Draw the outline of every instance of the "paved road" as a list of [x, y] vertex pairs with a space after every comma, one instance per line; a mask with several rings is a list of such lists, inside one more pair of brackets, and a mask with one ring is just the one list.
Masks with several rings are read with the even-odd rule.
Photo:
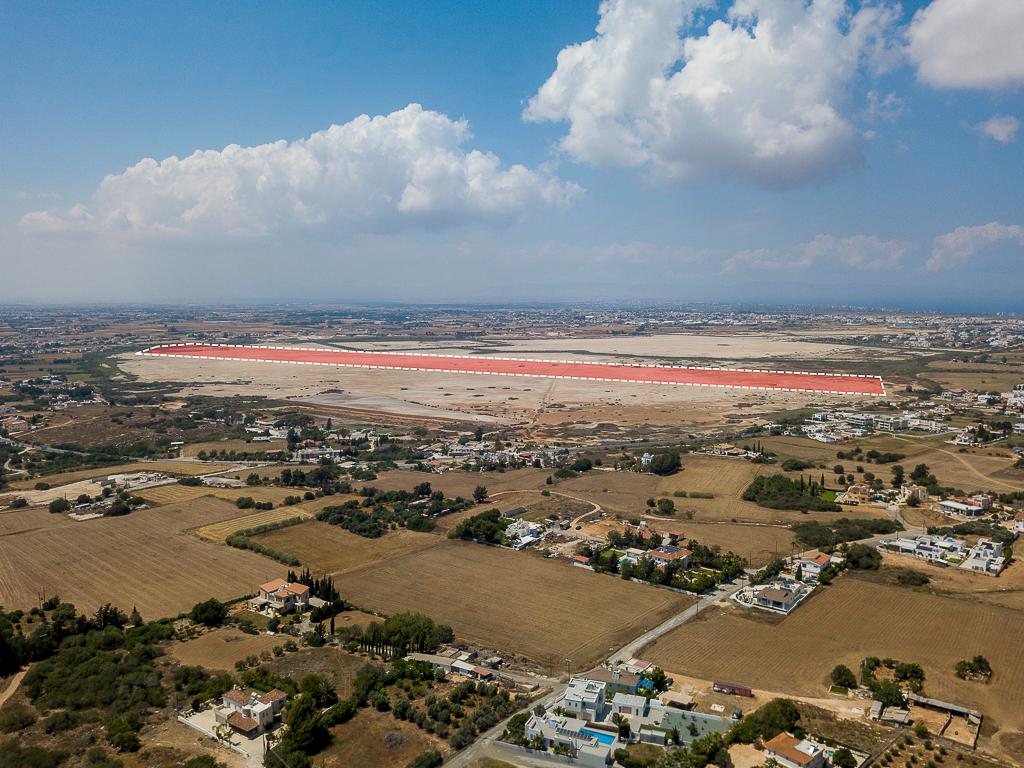
[[[473, 744], [449, 759], [445, 764], [447, 768], [465, 768], [474, 762], [490, 754], [493, 755], [494, 744], [503, 732], [511, 716], [481, 735]], [[550, 705], [563, 694], [567, 686], [562, 683], [557, 683], [551, 692], [531, 704], [531, 709], [538, 704], [546, 706]], [[516, 755], [516, 762], [523, 762], [523, 755]]]
[[741, 576], [737, 579], [738, 583], [721, 585], [712, 592], [702, 597], [694, 604], [659, 625], [636, 638], [610, 656], [608, 661], [613, 664], [627, 661], [638, 656], [641, 649], [652, 641], [673, 630], [695, 617], [718, 601], [727, 600], [747, 584], [747, 579]]

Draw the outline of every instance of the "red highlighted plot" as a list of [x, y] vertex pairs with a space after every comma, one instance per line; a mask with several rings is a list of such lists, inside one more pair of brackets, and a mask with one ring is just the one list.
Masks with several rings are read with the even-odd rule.
[[879, 377], [850, 374], [832, 374], [780, 371], [698, 368], [617, 364], [601, 362], [563, 361], [485, 356], [466, 356], [275, 347], [194, 344], [155, 346], [138, 353], [142, 355], [276, 363], [307, 364], [380, 369], [534, 377], [623, 382], [810, 392], [855, 395], [885, 395], [884, 385]]

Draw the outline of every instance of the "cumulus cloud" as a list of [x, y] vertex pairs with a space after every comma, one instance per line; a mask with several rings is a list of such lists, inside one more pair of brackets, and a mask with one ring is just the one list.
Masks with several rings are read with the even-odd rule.
[[917, 68], [919, 79], [934, 87], [995, 90], [1024, 84], [1024, 3], [1019, 0], [935, 0], [915, 14], [908, 30], [908, 54]]
[[933, 271], [955, 267], [989, 247], [1001, 243], [1009, 243], [1024, 247], [1024, 227], [1017, 225], [1008, 225], [997, 222], [992, 222], [978, 226], [963, 226], [935, 238], [931, 256], [926, 264], [926, 268]]
[[889, 67], [897, 56], [893, 38], [898, 11], [886, 2], [865, 4], [855, 11], [842, 0], [735, 0], [725, 19], [713, 21], [703, 33], [681, 34], [681, 30], [693, 29], [693, 15], [703, 0], [604, 0], [594, 38], [565, 48], [558, 55], [555, 71], [530, 100], [523, 115], [529, 121], [567, 122], [569, 127], [559, 146], [576, 160], [600, 166], [648, 167], [655, 176], [671, 180], [705, 176], [734, 176], [769, 186], [788, 186], [832, 177], [860, 160], [863, 139], [849, 117], [852, 85], [865, 70], [876, 71]]
[[1019, 120], [1012, 116], [995, 116], [990, 119], [972, 126], [975, 131], [1002, 144], [1009, 144], [1014, 142], [1020, 126]]
[[387, 116], [363, 116], [292, 142], [282, 140], [254, 147], [228, 146], [221, 150], [198, 151], [185, 158], [145, 159], [123, 172], [103, 179], [89, 204], [78, 204], [64, 210], [32, 212], [21, 218], [22, 227], [35, 231], [76, 231], [125, 232], [137, 235], [209, 235], [254, 236], [306, 227], [337, 226], [347, 230], [397, 228], [412, 224], [431, 227], [478, 221], [506, 221], [532, 206], [566, 205], [581, 192], [578, 186], [517, 164], [505, 168], [496, 155], [462, 148], [471, 136], [468, 123], [412, 104]]
[[772, 270], [794, 270], [807, 269], [818, 266], [841, 267], [852, 270], [878, 270], [899, 268], [907, 251], [906, 245], [898, 241], [884, 241], [874, 236], [860, 235], [842, 238], [832, 235], [822, 234], [809, 241], [789, 250], [755, 249], [738, 252], [727, 259], [723, 265], [723, 272], [734, 273], [751, 269]]

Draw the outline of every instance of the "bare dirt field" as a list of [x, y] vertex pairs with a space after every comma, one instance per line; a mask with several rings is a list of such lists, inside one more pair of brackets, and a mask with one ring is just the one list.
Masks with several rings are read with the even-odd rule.
[[513, 424], [575, 430], [582, 438], [607, 424], [613, 434], [620, 424], [636, 428], [711, 426], [742, 406], [750, 407], [752, 413], [777, 411], [807, 405], [808, 397], [799, 393], [753, 391], [561, 380], [525, 379], [491, 385], [489, 378], [467, 374], [351, 369], [311, 366], [286, 366], [264, 363], [149, 357], [130, 355], [120, 358], [120, 368], [146, 382], [190, 382], [180, 393], [217, 396], [258, 395], [351, 409], [371, 418], [373, 413], [401, 418], [448, 420], [482, 420]]
[[[989, 605], [878, 584], [848, 574], [814, 596], [787, 618], [737, 607], [715, 608], [643, 649], [643, 657], [670, 670], [707, 679], [724, 679], [799, 695], [822, 696], [831, 667], [842, 662], [855, 670], [865, 656], [893, 657], [922, 664], [926, 674], [925, 695], [981, 709], [993, 730], [1019, 731], [1024, 728], [1024, 657], [1019, 653], [1017, 640], [1024, 629], [1024, 613], [1013, 610], [994, 610]], [[952, 670], [957, 660], [979, 654], [987, 656], [995, 672], [988, 685], [959, 680]]]
[[440, 540], [436, 535], [403, 530], [388, 533], [381, 538], [371, 539], [359, 536], [337, 526], [313, 520], [305, 523], [254, 536], [254, 539], [266, 545], [293, 555], [314, 572], [319, 574], [344, 573], [381, 561], [387, 561], [435, 544]]
[[[438, 354], [465, 354], [469, 347], [502, 355], [524, 352], [539, 353], [530, 356], [554, 359], [566, 359], [583, 354], [613, 359], [623, 357], [651, 357], [735, 360], [780, 357], [785, 359], [847, 357], [858, 352], [847, 346], [806, 340], [781, 333], [762, 332], [715, 335], [705, 334], [665, 334], [646, 336], [551, 339], [513, 339], [489, 340], [486, 346], [469, 342], [452, 345], [430, 343], [429, 351]], [[423, 349], [426, 345], [405, 341], [382, 341], [354, 345], [364, 349], [393, 351]], [[874, 352], [865, 348], [862, 353], [866, 356]]]
[[436, 620], [452, 625], [458, 638], [487, 647], [520, 654], [543, 666], [555, 664], [560, 668], [569, 657], [575, 669], [589, 667], [608, 652], [682, 609], [693, 600], [679, 594], [600, 575], [554, 560], [466, 542], [440, 540], [434, 546], [346, 573], [335, 580], [340, 592], [359, 606], [388, 613], [422, 610]]
[[203, 542], [186, 530], [239, 516], [244, 512], [221, 500], [205, 497], [183, 504], [140, 510], [129, 515], [76, 522], [62, 515], [51, 515], [43, 509], [29, 509], [0, 515], [0, 603], [11, 609], [37, 606], [41, 596], [57, 595], [88, 612], [109, 601], [127, 611], [136, 605], [146, 619], [172, 616], [211, 596], [223, 600], [251, 592], [255, 584], [280, 575], [283, 567], [257, 554]]
[[251, 655], [259, 655], [261, 651], [268, 650], [282, 643], [282, 639], [269, 636], [265, 634], [251, 635], [232, 627], [226, 627], [210, 631], [197, 638], [172, 644], [169, 649], [169, 655], [184, 665], [199, 666], [212, 671], [226, 671], [234, 673], [236, 661], [244, 659]]

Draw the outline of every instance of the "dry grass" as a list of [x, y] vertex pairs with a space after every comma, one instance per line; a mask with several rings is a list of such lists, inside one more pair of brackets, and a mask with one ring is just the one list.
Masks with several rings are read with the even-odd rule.
[[577, 669], [589, 666], [631, 638], [651, 628], [693, 601], [683, 595], [577, 569], [566, 563], [466, 542], [441, 540], [435, 546], [348, 572], [335, 580], [341, 593], [356, 604], [386, 613], [420, 610], [438, 621], [451, 624], [458, 637], [481, 646], [520, 654], [539, 664], [561, 666], [567, 657]]
[[[761, 688], [809, 696], [822, 696], [831, 667], [841, 663], [855, 669], [864, 656], [892, 657], [920, 663], [925, 669], [927, 695], [981, 709], [996, 729], [1024, 729], [1024, 655], [1019, 653], [1019, 638], [1024, 628], [1024, 613], [1014, 610], [998, 610], [969, 601], [876, 584], [849, 574], [816, 595], [785, 619], [733, 606], [712, 610], [644, 648], [642, 656], [669, 670], [708, 679], [726, 678]], [[986, 685], [959, 680], [952, 671], [956, 660], [984, 654], [994, 667], [993, 679]]]
[[577, 496], [596, 503], [609, 512], [630, 515], [639, 513], [644, 507], [646, 499], [656, 494], [658, 479], [655, 475], [627, 472], [613, 472], [598, 470], [592, 470], [575, 478], [559, 481], [550, 488], [559, 492]]
[[0, 515], [0, 602], [10, 609], [36, 606], [41, 595], [57, 595], [88, 612], [109, 601], [127, 611], [136, 605], [145, 618], [172, 616], [211, 596], [223, 600], [251, 592], [255, 584], [280, 575], [281, 566], [256, 554], [204, 542], [185, 531], [243, 515], [243, 511], [220, 499], [202, 498], [184, 504], [141, 510], [127, 516], [76, 522], [62, 515], [51, 515], [41, 508]]
[[435, 544], [440, 540], [436, 535], [401, 530], [389, 533], [379, 539], [368, 539], [352, 533], [340, 527], [313, 520], [307, 523], [253, 536], [256, 540], [270, 547], [292, 554], [315, 573], [343, 573], [382, 561], [386, 561]]
[[87, 469], [42, 476], [32, 479], [12, 481], [9, 486], [14, 489], [33, 489], [38, 482], [45, 482], [52, 486], [63, 485], [78, 481], [105, 477], [109, 475], [139, 472], [158, 472], [181, 476], [192, 476], [205, 474], [234, 466], [230, 464], [205, 463], [165, 460], [147, 462], [138, 462], [91, 469]]
[[[995, 490], [1000, 492], [1024, 490], [1024, 473], [1012, 470], [1014, 459], [1008, 451], [995, 449], [970, 449], [962, 454], [953, 446], [945, 446], [915, 456], [913, 464], [925, 463], [942, 484], [959, 488], [967, 492], [975, 490]], [[905, 466], [909, 463], [904, 461]]]
[[724, 551], [731, 551], [747, 559], [752, 567], [761, 567], [777, 555], [786, 556], [799, 549], [795, 542], [795, 536], [788, 528], [779, 526], [723, 523], [703, 523], [695, 521], [689, 521], [677, 515], [673, 518], [647, 517], [648, 521], [656, 530], [679, 529], [683, 531], [687, 538], [708, 546], [717, 545]]
[[908, 569], [924, 573], [930, 578], [930, 583], [916, 590], [937, 593], [956, 598], [1024, 611], [1024, 562], [1015, 559], [998, 577], [990, 577], [955, 568], [939, 566], [910, 557], [885, 552], [881, 571], [871, 574], [865, 574], [866, 578], [895, 585], [899, 569]]
[[[358, 715], [347, 723], [332, 728], [331, 733], [334, 738], [331, 746], [317, 755], [315, 760], [326, 768], [349, 768], [356, 765], [362, 768], [388, 768], [405, 765], [425, 751], [436, 750], [447, 753], [448, 749], [445, 743], [430, 736], [409, 722], [400, 721], [388, 712], [378, 712], [370, 707], [359, 711]], [[384, 738], [392, 734], [387, 743], [395, 742], [396, 746], [387, 746]]]
[[249, 442], [239, 439], [191, 443], [182, 447], [181, 456], [190, 458], [196, 457], [201, 451], [210, 452], [215, 450], [219, 452], [228, 451], [234, 451], [238, 453], [255, 453], [285, 449], [287, 445], [287, 440], [275, 440], [256, 442]]
[[324, 647], [320, 648], [304, 648], [295, 653], [290, 653], [266, 663], [267, 668], [273, 673], [289, 677], [297, 681], [311, 674], [318, 674], [328, 679], [338, 692], [339, 697], [346, 698], [351, 694], [355, 676], [362, 667], [370, 662], [369, 658], [340, 651], [336, 648]]
[[765, 465], [759, 465], [743, 460], [691, 455], [686, 455], [683, 462], [683, 470], [675, 474], [664, 478], [658, 483], [657, 492], [661, 495], [671, 496], [674, 491], [679, 490], [710, 493], [726, 496], [739, 496], [753, 480], [757, 476], [765, 471]]
[[471, 473], [459, 471], [447, 472], [443, 474], [426, 473], [407, 470], [394, 470], [382, 473], [374, 480], [361, 484], [372, 486], [384, 490], [411, 490], [414, 486], [424, 482], [429, 482], [434, 490], [441, 490], [449, 497], [461, 496], [469, 499], [477, 485], [483, 485], [492, 493], [505, 490], [540, 489], [545, 487], [544, 480], [551, 473], [546, 470], [528, 468], [501, 473]]
[[239, 497], [250, 497], [259, 502], [270, 502], [278, 505], [288, 496], [301, 496], [301, 490], [264, 486], [258, 486], [234, 488], [223, 488], [203, 486], [188, 486], [176, 484], [138, 490], [137, 495], [156, 505], [181, 503], [203, 497], [215, 497], [234, 503]]
[[237, 518], [200, 527], [193, 532], [199, 537], [209, 541], [223, 543], [231, 534], [261, 526], [285, 521], [298, 517], [309, 519], [312, 515], [296, 506], [290, 507], [281, 507], [271, 510], [264, 510]]
[[169, 655], [184, 665], [199, 666], [212, 671], [225, 671], [234, 672], [236, 661], [242, 660], [251, 655], [259, 655], [261, 651], [268, 650], [282, 643], [282, 639], [269, 636], [265, 634], [253, 635], [244, 633], [237, 629], [229, 627], [210, 631], [197, 638], [172, 644], [169, 649]]

